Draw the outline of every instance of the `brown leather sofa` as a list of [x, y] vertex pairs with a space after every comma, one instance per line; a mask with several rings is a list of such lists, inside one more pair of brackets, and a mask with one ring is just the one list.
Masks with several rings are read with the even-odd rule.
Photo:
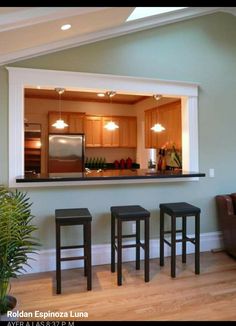
[[236, 193], [231, 193], [233, 194], [221, 195], [217, 195], [216, 197], [217, 211], [219, 226], [223, 234], [223, 238], [224, 248], [227, 253], [235, 258], [236, 258]]

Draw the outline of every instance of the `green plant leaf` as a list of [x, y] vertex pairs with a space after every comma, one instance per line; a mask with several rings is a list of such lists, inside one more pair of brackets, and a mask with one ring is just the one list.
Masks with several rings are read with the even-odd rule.
[[4, 304], [5, 306], [7, 292], [9, 289], [10, 278], [16, 278], [17, 275], [25, 271], [24, 266], [30, 266], [28, 262], [29, 259], [28, 254], [35, 254], [40, 245], [38, 239], [32, 235], [37, 230], [36, 226], [32, 224], [34, 217], [31, 213], [31, 208], [32, 204], [27, 194], [17, 190], [14, 191], [2, 186], [0, 189], [0, 310], [2, 311]]

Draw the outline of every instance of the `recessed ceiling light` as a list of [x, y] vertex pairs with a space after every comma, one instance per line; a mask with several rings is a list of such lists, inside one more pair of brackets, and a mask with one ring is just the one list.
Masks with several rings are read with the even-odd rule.
[[103, 93], [98, 93], [97, 96], [100, 97], [104, 97], [106, 95]]
[[71, 25], [69, 24], [65, 24], [61, 26], [61, 30], [67, 30], [71, 28]]

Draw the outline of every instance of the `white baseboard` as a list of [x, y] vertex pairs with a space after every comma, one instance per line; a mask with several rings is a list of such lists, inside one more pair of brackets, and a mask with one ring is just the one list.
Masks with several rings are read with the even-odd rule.
[[[47, 250], [42, 250], [36, 255], [31, 256], [35, 260], [29, 259], [28, 263], [32, 267], [25, 266], [25, 273], [33, 273], [50, 271], [54, 271], [56, 267], [55, 256], [56, 258], [55, 249], [51, 249]], [[92, 265], [97, 265], [110, 264], [111, 260], [111, 255], [110, 244], [101, 244], [97, 245], [92, 245]], [[212, 232], [208, 233], [202, 233], [200, 236], [200, 251], [203, 252], [222, 247], [222, 236], [221, 232]], [[159, 258], [159, 239], [150, 239], [150, 258]], [[122, 257], [124, 262], [129, 261], [135, 261], [135, 248], [130, 248], [128, 250], [123, 248]], [[80, 261], [66, 261], [61, 263], [61, 269], [67, 269], [74, 268], [83, 266], [83, 261], [79, 260]], [[75, 255], [75, 249], [68, 249], [63, 252], [63, 257], [67, 257]], [[187, 244], [187, 254], [194, 253], [195, 246], [189, 242]], [[177, 243], [176, 248], [176, 253], [177, 255], [181, 254], [181, 243]], [[165, 256], [170, 256], [170, 247], [165, 244]], [[77, 249], [76, 255], [78, 255], [78, 250], [81, 250], [81, 256], [82, 254], [82, 249]], [[143, 259], [143, 250], [141, 250], [141, 259]], [[189, 237], [193, 237], [195, 235], [188, 235]], [[126, 241], [127, 244], [133, 241]]]

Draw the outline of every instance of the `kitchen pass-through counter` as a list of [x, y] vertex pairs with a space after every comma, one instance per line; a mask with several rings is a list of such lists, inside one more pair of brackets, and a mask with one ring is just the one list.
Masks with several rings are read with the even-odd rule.
[[116, 183], [115, 181], [133, 181], [132, 183], [138, 182], [142, 180], [142, 182], [156, 181], [168, 179], [180, 179], [184, 181], [184, 179], [188, 178], [205, 177], [205, 173], [184, 171], [180, 170], [166, 171], [160, 172], [153, 169], [122, 169], [104, 170], [98, 169], [100, 170], [89, 170], [85, 172], [73, 173], [61, 173], [39, 174], [32, 174], [16, 177], [16, 184], [25, 183], [44, 183], [74, 182], [78, 181], [80, 185], [81, 183], [92, 184], [94, 180], [101, 184], [105, 184], [109, 181], [111, 181], [107, 183]]

